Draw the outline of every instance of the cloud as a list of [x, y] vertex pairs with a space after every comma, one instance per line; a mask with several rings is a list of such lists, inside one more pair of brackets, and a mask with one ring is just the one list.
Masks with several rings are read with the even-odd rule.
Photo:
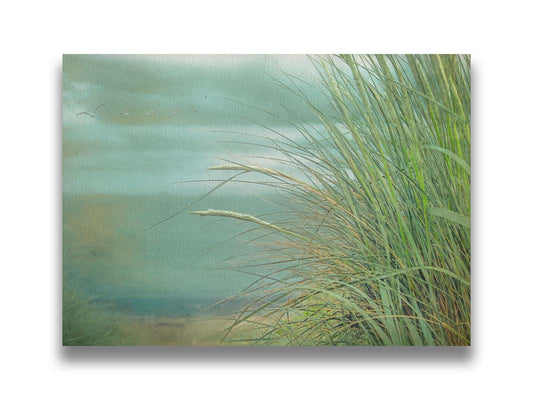
[[[169, 181], [207, 178], [207, 167], [217, 163], [216, 158], [245, 158], [254, 154], [265, 157], [275, 156], [264, 149], [239, 142], [267, 143], [257, 137], [268, 135], [275, 139], [272, 129], [293, 137], [299, 136], [290, 121], [294, 119], [316, 125], [316, 118], [304, 101], [280, 86], [276, 81], [285, 79], [282, 70], [319, 85], [312, 65], [305, 56], [290, 55], [286, 56], [255, 55], [179, 56], [71, 55], [65, 55], [63, 69], [63, 131], [64, 191], [69, 192], [96, 192], [100, 193], [169, 191]], [[324, 102], [318, 90], [307, 88], [309, 96], [316, 102]], [[202, 185], [188, 185], [183, 190], [196, 191]], [[93, 113], [98, 104], [106, 104], [90, 116], [79, 112]]]
[[[106, 107], [100, 110], [99, 122], [133, 125], [142, 124], [234, 124], [243, 119], [237, 114], [252, 113], [252, 108], [285, 115], [283, 106], [295, 112], [304, 112], [309, 118], [314, 117], [303, 101], [278, 85], [276, 80], [285, 80], [281, 68], [287, 69], [291, 73], [305, 77], [312, 81], [317, 78], [312, 72], [312, 65], [305, 56], [102, 56], [73, 55], [65, 56], [63, 69], [64, 79], [64, 97], [67, 117], [82, 111], [92, 111], [97, 104], [105, 103]], [[142, 118], [151, 111], [155, 112], [151, 118]], [[128, 118], [119, 114], [127, 110]], [[173, 114], [177, 106], [180, 110]], [[190, 109], [192, 104], [197, 111]], [[274, 124], [281, 123], [273, 119]], [[167, 118], [172, 114], [174, 118]]]

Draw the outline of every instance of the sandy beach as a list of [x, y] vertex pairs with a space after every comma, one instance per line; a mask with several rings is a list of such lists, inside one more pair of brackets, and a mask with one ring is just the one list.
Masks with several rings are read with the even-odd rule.
[[124, 317], [117, 321], [115, 329], [116, 335], [115, 337], [120, 338], [120, 345], [133, 346], [214, 346], [219, 345], [222, 338], [224, 329], [230, 324], [229, 317], [133, 317]]

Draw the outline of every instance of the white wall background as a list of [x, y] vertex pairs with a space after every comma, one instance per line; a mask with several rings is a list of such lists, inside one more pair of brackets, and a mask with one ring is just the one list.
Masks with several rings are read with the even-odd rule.
[[[2, 50], [0, 81], [2, 119], [0, 168], [2, 189], [0, 213], [1, 376], [0, 393], [1, 398], [106, 399], [212, 398], [221, 399], [323, 398], [470, 399], [487, 397], [524, 398], [530, 393], [533, 265], [530, 253], [533, 226], [531, 192], [533, 62], [529, 37], [533, 36], [526, 1], [462, 1], [350, 1], [188, 1], [91, 1], [10, 2], [3, 4], [0, 19]], [[471, 349], [226, 349], [60, 349], [61, 87], [61, 53], [296, 53], [369, 52], [403, 52], [472, 53], [473, 97], [473, 345]]]

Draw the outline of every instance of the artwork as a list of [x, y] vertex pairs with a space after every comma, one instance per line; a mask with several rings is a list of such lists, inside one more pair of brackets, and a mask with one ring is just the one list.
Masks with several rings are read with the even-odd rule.
[[471, 338], [470, 271], [470, 55], [64, 55], [63, 64], [63, 346], [469, 346]]

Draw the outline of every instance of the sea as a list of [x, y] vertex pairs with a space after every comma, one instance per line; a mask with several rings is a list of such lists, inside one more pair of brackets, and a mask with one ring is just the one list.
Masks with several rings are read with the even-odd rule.
[[223, 301], [237, 294], [258, 278], [235, 269], [253, 260], [258, 250], [253, 240], [257, 235], [249, 223], [223, 218], [194, 216], [187, 213], [192, 210], [222, 209], [262, 216], [266, 218], [277, 209], [275, 197], [266, 198], [239, 194], [214, 195], [199, 201], [200, 195], [142, 194], [63, 194], [63, 288], [115, 312], [135, 316], [187, 316], [201, 314], [230, 313], [242, 306], [245, 297], [228, 302]]

